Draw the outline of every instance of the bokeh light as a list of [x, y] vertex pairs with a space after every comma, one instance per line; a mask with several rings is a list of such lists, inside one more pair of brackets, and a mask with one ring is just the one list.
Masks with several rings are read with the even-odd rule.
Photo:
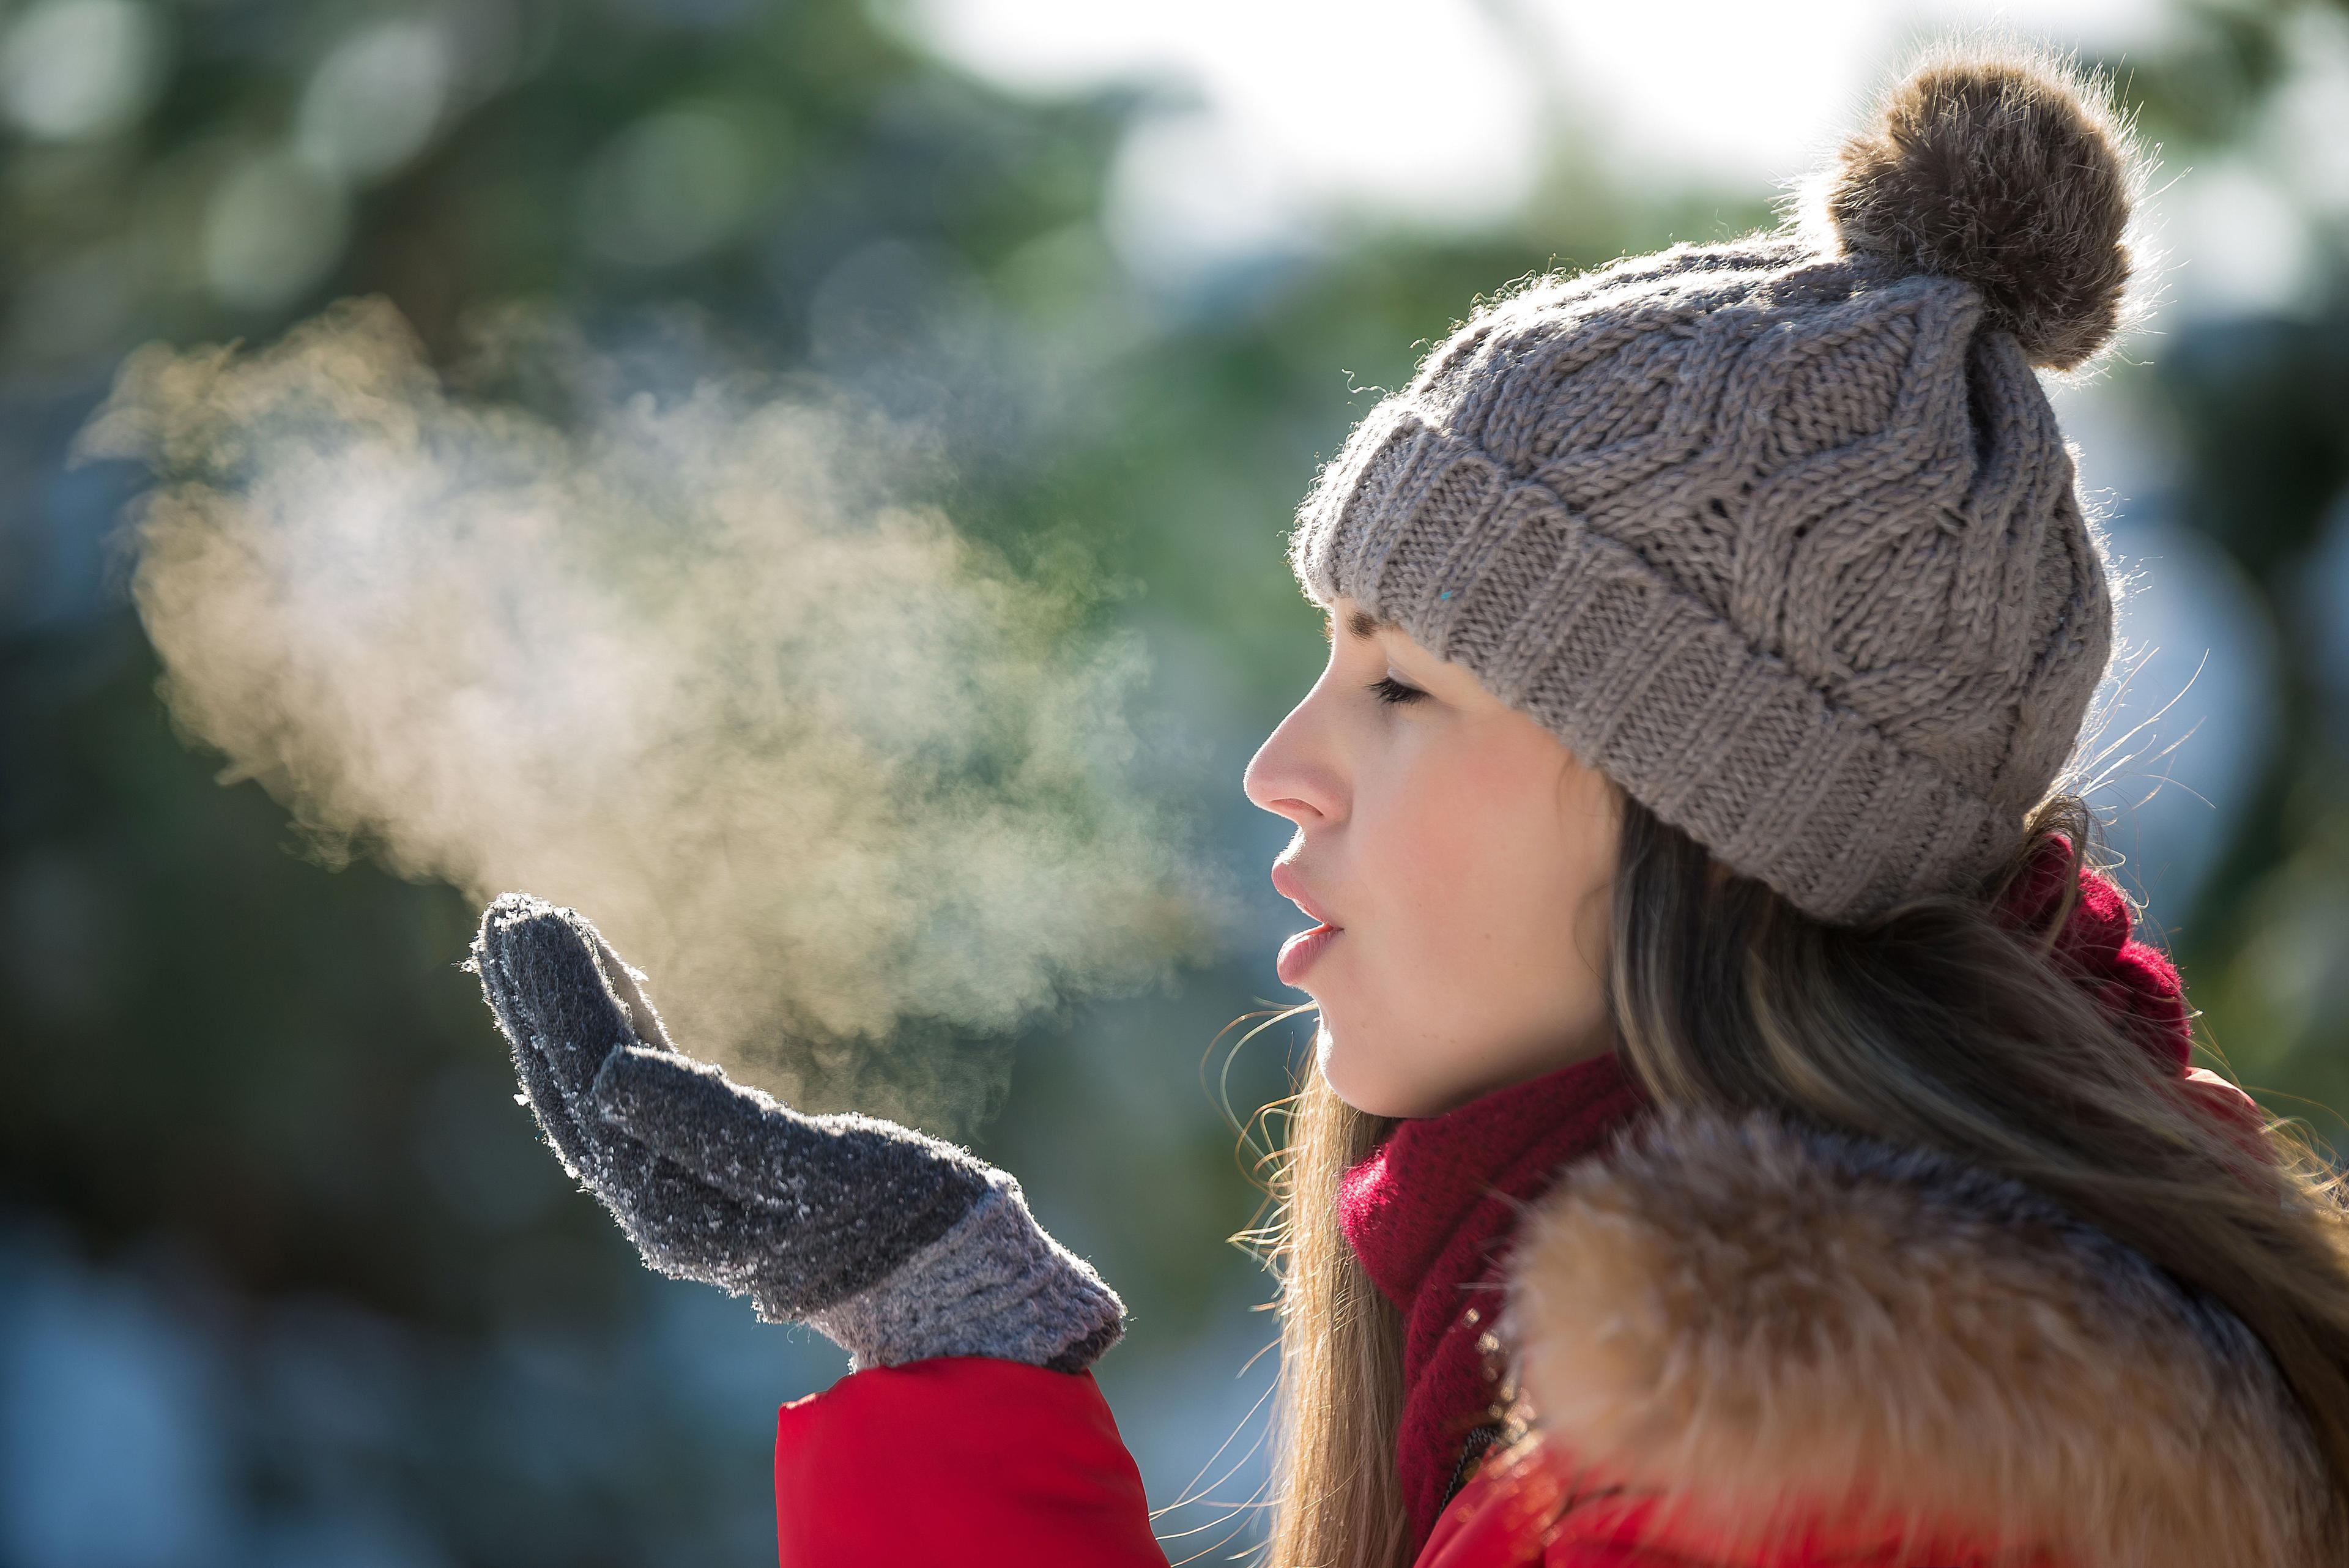
[[44, 0], [11, 19], [0, 37], [0, 100], [10, 120], [26, 134], [47, 140], [65, 140], [107, 134], [129, 127], [147, 109], [160, 81], [164, 50], [163, 25], [155, 8], [136, 0]]
[[330, 177], [350, 183], [376, 180], [403, 165], [424, 147], [447, 107], [451, 78], [450, 40], [429, 23], [406, 19], [363, 27], [337, 44], [318, 65], [305, 86], [295, 118], [294, 142], [300, 156]]

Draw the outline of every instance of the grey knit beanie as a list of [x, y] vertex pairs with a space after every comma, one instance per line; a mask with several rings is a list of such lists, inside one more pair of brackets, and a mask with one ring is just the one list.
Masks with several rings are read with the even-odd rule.
[[1578, 276], [1547, 276], [1481, 308], [1361, 421], [1301, 505], [1288, 558], [1309, 597], [1327, 607], [1340, 593], [1475, 674], [1653, 811], [1819, 919], [1857, 925], [1920, 893], [1983, 894], [2073, 749], [2111, 654], [2114, 606], [2103, 553], [2076, 497], [2074, 461], [2034, 368], [2068, 370], [2088, 362], [2142, 303], [2122, 298], [2133, 267], [2123, 236], [2145, 174], [2129, 124], [2106, 102], [2105, 81], [2044, 50], [1941, 42], [1884, 96], [1874, 126], [1801, 182], [1778, 229], [1616, 261]]

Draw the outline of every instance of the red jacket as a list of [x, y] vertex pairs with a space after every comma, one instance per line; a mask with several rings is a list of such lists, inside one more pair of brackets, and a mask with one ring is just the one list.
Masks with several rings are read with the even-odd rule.
[[[2011, 1186], [1939, 1158], [1753, 1120], [1663, 1119], [1636, 1148], [1575, 1163], [1523, 1220], [1500, 1333], [1533, 1436], [1488, 1459], [1441, 1515], [1417, 1568], [2314, 1568], [2326, 1491], [2313, 1439], [2260, 1344], [2223, 1308], [2186, 1295], [2141, 1258]], [[1164, 1568], [1138, 1474], [1094, 1379], [979, 1356], [860, 1371], [780, 1412], [775, 1489], [781, 1568], [952, 1564], [954, 1568]]]

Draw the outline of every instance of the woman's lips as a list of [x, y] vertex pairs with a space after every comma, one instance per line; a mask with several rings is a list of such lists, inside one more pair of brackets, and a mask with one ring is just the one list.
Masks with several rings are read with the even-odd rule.
[[1334, 917], [1313, 899], [1292, 867], [1288, 863], [1277, 862], [1271, 867], [1270, 878], [1278, 892], [1294, 903], [1310, 918], [1324, 924], [1337, 926]]
[[1306, 914], [1320, 923], [1313, 929], [1292, 936], [1281, 946], [1277, 961], [1277, 971], [1281, 983], [1294, 988], [1308, 969], [1342, 929], [1308, 893], [1294, 870], [1287, 863], [1276, 863], [1271, 869], [1271, 879], [1277, 890], [1295, 903]]
[[1325, 922], [1309, 930], [1294, 934], [1283, 943], [1277, 959], [1277, 975], [1283, 984], [1295, 988], [1309, 968], [1342, 930]]

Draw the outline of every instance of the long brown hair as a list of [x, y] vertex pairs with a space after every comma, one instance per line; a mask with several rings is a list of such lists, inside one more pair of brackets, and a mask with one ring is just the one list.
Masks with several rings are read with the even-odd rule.
[[[2029, 1184], [2231, 1309], [2264, 1341], [2305, 1413], [2333, 1477], [2337, 1533], [2349, 1517], [2349, 1219], [2342, 1181], [2296, 1126], [2270, 1122], [2267, 1158], [2250, 1154], [2194, 1109], [2178, 1082], [2048, 956], [2076, 897], [2077, 861], [2106, 868], [2099, 820], [2080, 795], [2059, 786], [2030, 815], [2023, 846], [1982, 898], [1921, 897], [1862, 927], [1830, 926], [1801, 913], [1764, 883], [1728, 872], [1696, 841], [1620, 792], [1622, 835], [1613, 893], [1608, 1002], [1623, 1061], [1658, 1106], [1776, 1110], [1816, 1124], [1946, 1151]], [[1267, 1568], [1407, 1568], [1412, 1550], [1394, 1458], [1402, 1394], [1399, 1316], [1369, 1280], [1337, 1226], [1337, 1180], [1394, 1125], [1345, 1105], [1309, 1062], [1296, 1094], [1267, 1109], [1288, 1124], [1267, 1188], [1276, 1221], [1232, 1239], [1257, 1249], [1277, 1278], [1283, 1362], [1274, 1416], [1274, 1493]], [[2063, 833], [2075, 862], [2064, 899], [2040, 931], [2013, 930], [1992, 908], [2045, 839]]]

